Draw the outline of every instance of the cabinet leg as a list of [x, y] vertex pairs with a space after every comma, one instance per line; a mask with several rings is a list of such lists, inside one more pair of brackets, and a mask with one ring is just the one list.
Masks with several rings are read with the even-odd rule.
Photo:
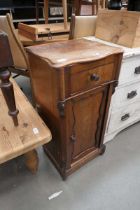
[[100, 155], [103, 155], [104, 154], [106, 149], [106, 145], [103, 144], [101, 148], [100, 149]]
[[31, 173], [35, 174], [36, 173], [38, 169], [39, 161], [38, 155], [36, 150], [31, 150], [33, 151], [30, 151], [25, 154], [24, 153], [25, 160], [25, 164], [29, 171], [30, 169]]

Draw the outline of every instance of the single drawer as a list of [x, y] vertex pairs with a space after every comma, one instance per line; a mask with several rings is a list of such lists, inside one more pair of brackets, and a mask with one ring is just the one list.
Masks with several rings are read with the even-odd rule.
[[111, 64], [102, 65], [104, 66], [99, 66], [95, 68], [88, 70], [83, 71], [75, 73], [72, 73], [70, 79], [70, 83], [71, 93], [73, 93], [85, 90], [90, 89], [97, 86], [110, 81], [113, 79], [114, 73], [114, 63], [109, 63]]
[[136, 102], [138, 103], [133, 103], [127, 106], [122, 107], [122, 108], [117, 111], [113, 113], [112, 111], [112, 114], [108, 117], [110, 117], [108, 120], [108, 125], [106, 131], [106, 133], [110, 133], [121, 128], [122, 127], [126, 127], [130, 125], [134, 122], [139, 119], [140, 121], [140, 101]]
[[136, 55], [138, 56], [134, 55], [136, 56], [132, 56], [134, 57], [124, 59], [122, 62], [120, 73], [119, 80], [119, 85], [125, 84], [126, 83], [130, 83], [137, 80], [140, 80], [140, 56]]
[[111, 104], [113, 108], [114, 110], [114, 108], [118, 108], [122, 106], [127, 105], [134, 102], [138, 100], [140, 100], [140, 82], [138, 82], [131, 85], [128, 85], [124, 87], [118, 88], [116, 88], [115, 93], [112, 97]]

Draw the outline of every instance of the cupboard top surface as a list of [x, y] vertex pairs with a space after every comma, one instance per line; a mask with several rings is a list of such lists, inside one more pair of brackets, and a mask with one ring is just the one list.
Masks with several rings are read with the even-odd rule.
[[35, 55], [40, 57], [45, 60], [53, 67], [62, 67], [76, 63], [80, 63], [84, 62], [97, 60], [102, 59], [110, 55], [115, 54], [123, 53], [123, 49], [119, 48], [108, 46], [104, 44], [83, 39], [78, 39], [80, 40], [70, 40], [62, 42], [52, 43], [41, 45], [28, 47], [26, 48], [28, 53], [31, 53]]

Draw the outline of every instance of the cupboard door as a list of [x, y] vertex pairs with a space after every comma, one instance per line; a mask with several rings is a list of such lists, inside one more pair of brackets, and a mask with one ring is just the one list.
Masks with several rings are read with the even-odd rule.
[[67, 122], [67, 138], [70, 139], [71, 143], [71, 159], [70, 163], [76, 161], [86, 155], [99, 147], [100, 137], [103, 121], [104, 116], [106, 107], [105, 106], [108, 93], [108, 87], [103, 87], [105, 88], [100, 88], [89, 93], [83, 94], [82, 96], [78, 96], [70, 100], [67, 105], [68, 109]]

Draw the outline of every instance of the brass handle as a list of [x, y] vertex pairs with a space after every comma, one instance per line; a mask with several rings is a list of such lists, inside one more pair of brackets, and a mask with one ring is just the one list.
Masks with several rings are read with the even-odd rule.
[[127, 99], [131, 99], [135, 97], [136, 95], [137, 97], [137, 91], [135, 90], [136, 91], [131, 91], [131, 92], [127, 94]]
[[126, 114], [121, 117], [121, 121], [126, 121], [130, 116], [130, 114], [128, 113]]
[[136, 74], [140, 74], [140, 66], [138, 67], [136, 67], [134, 73]]
[[95, 74], [91, 74], [93, 75], [90, 75], [90, 80], [93, 81], [98, 81], [100, 79], [99, 75]]
[[48, 39], [51, 40], [52, 38], [52, 34], [50, 28], [46, 28], [46, 29], [48, 32]]

